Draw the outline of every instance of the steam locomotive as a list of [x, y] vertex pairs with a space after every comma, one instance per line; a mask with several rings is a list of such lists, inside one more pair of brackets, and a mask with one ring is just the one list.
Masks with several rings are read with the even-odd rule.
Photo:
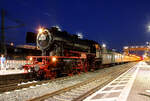
[[103, 47], [95, 41], [91, 40], [84, 39], [80, 39], [77, 35], [69, 34], [68, 32], [59, 30], [59, 28], [55, 27], [51, 27], [50, 29], [44, 28], [39, 29], [39, 30], [38, 34], [30, 32], [27, 32], [27, 36], [26, 38], [28, 43], [36, 43], [38, 48], [42, 51], [42, 56], [28, 56], [27, 59], [29, 60], [29, 64], [24, 65], [23, 68], [27, 71], [33, 72], [33, 73], [37, 78], [42, 79], [50, 79], [54, 78], [58, 76], [68, 75], [72, 75], [76, 73], [86, 72], [90, 70], [100, 69], [102, 65], [107, 65], [116, 64], [140, 60], [140, 57], [133, 55], [123, 55], [119, 53], [110, 51], [108, 51], [104, 45]]

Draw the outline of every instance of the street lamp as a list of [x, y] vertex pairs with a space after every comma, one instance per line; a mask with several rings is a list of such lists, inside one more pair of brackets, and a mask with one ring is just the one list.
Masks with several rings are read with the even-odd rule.
[[125, 46], [124, 49], [128, 49], [128, 46]]
[[112, 49], [113, 52], [117, 51], [115, 50], [117, 49]]
[[102, 53], [107, 53], [106, 46], [107, 45], [103, 43], [102, 46]]
[[77, 35], [79, 39], [83, 39], [83, 34], [78, 32]]
[[148, 28], [148, 32], [150, 32], [150, 25], [148, 25], [147, 28]]
[[149, 42], [146, 42], [146, 44], [149, 44]]
[[106, 44], [102, 44], [102, 47], [105, 48], [106, 46]]

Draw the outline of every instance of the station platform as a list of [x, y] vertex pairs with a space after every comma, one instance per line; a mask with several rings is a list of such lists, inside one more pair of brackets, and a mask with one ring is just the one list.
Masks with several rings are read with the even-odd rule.
[[16, 74], [20, 74], [24, 73], [24, 70], [0, 70], [0, 76], [3, 75], [7, 75]]
[[129, 70], [121, 75], [117, 78], [101, 89], [100, 89], [96, 92], [91, 95], [82, 101], [150, 101], [150, 65], [142, 61], [140, 62], [134, 66]]

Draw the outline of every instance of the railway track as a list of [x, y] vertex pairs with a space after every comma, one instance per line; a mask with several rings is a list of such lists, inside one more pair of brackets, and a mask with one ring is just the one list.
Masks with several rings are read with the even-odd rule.
[[120, 70], [114, 70], [110, 72], [106, 72], [102, 74], [104, 75], [99, 75], [93, 78], [91, 78], [85, 81], [68, 87], [58, 90], [54, 92], [49, 93], [42, 96], [37, 97], [33, 99], [28, 100], [31, 101], [82, 101], [85, 97], [94, 92], [98, 89], [102, 87], [110, 82], [126, 71], [134, 65], [129, 66], [131, 67], [126, 66], [123, 68], [118, 69]]
[[69, 76], [67, 77], [63, 77], [52, 80], [45, 80], [41, 81], [29, 80], [22, 80], [22, 82], [14, 83], [5, 85], [1, 85], [0, 88], [0, 93], [9, 92], [10, 91], [17, 90], [25, 88], [27, 88], [40, 85], [48, 83], [57, 81], [61, 81], [62, 80], [63, 81], [68, 79], [72, 77]]

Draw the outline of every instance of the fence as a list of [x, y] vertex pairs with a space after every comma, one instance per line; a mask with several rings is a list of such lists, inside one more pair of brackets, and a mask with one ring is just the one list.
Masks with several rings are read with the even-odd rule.
[[[23, 69], [22, 66], [26, 64], [29, 64], [29, 61], [26, 61], [26, 60], [8, 60], [6, 62], [5, 65], [4, 65], [6, 69]], [[1, 63], [1, 62], [0, 62]], [[1, 65], [1, 64], [0, 64]]]

